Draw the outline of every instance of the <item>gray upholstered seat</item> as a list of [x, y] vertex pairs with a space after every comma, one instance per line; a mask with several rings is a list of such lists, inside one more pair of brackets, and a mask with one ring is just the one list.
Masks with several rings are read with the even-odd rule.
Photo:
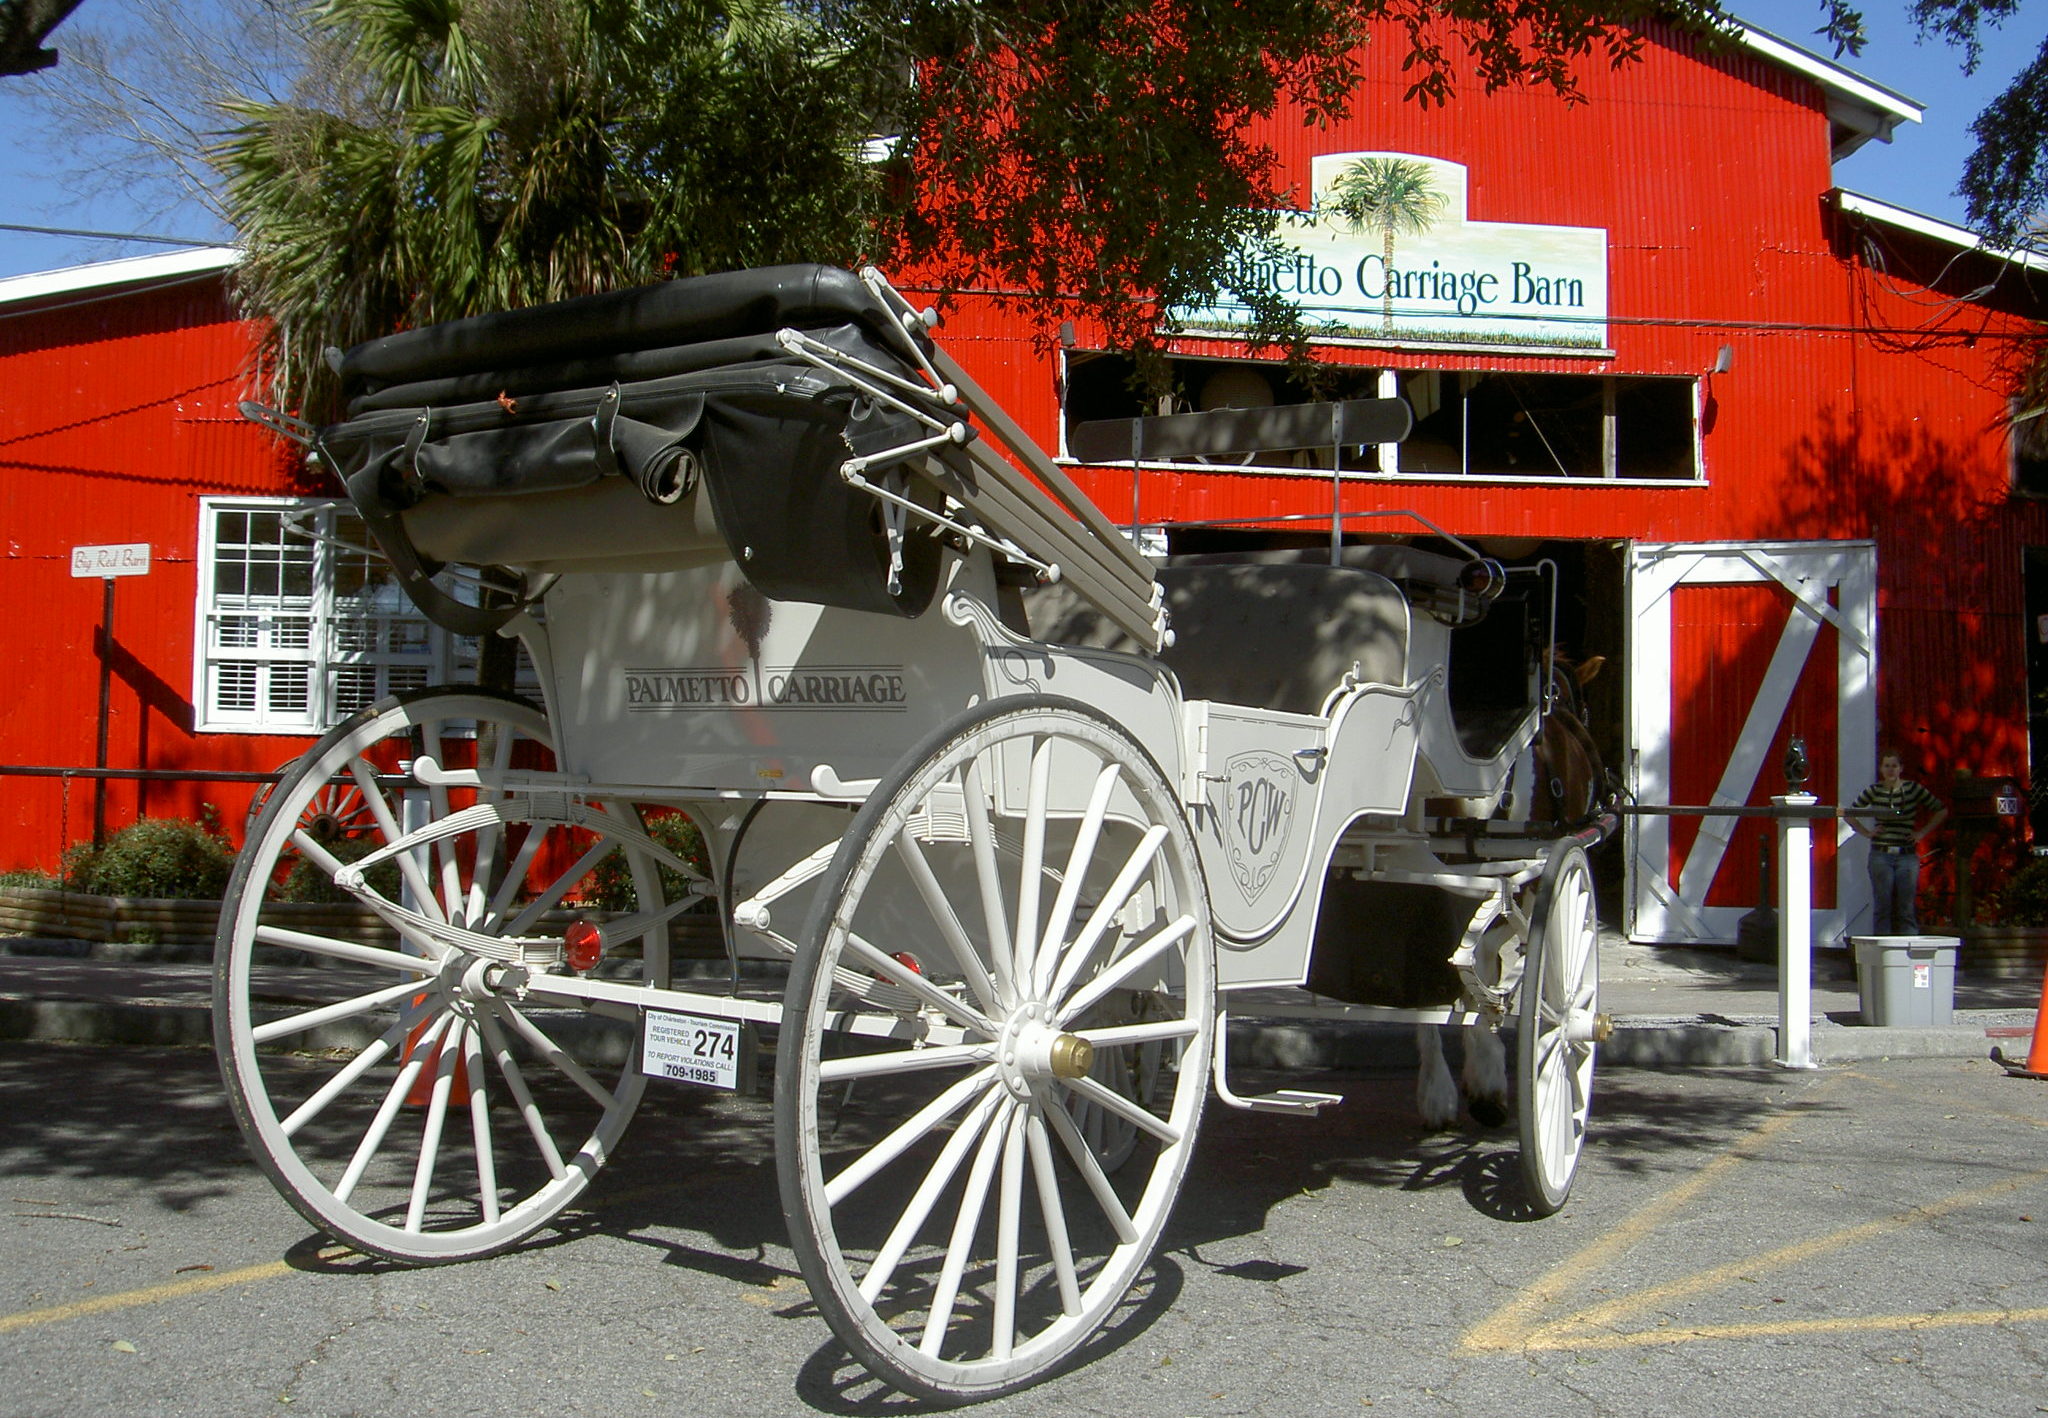
[[[1353, 568], [1201, 557], [1173, 561], [1159, 571], [1177, 641], [1159, 657], [1177, 674], [1187, 697], [1312, 714], [1354, 664], [1366, 680], [1399, 685], [1407, 680], [1408, 604], [1401, 591], [1383, 576]], [[1124, 650], [1137, 648], [1076, 596], [1055, 585], [1026, 598], [1033, 634], [1044, 640]]]

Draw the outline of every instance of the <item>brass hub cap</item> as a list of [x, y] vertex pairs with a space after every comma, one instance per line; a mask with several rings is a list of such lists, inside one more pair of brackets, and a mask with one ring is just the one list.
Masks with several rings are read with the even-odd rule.
[[997, 1042], [996, 1062], [1004, 1085], [1019, 1100], [1030, 1099], [1034, 1084], [1055, 1078], [1070, 1080], [1086, 1076], [1094, 1063], [1094, 1046], [1082, 1037], [1059, 1029], [1052, 1021], [1052, 1009], [1045, 1003], [1033, 1001], [1020, 1006], [1006, 1023]]

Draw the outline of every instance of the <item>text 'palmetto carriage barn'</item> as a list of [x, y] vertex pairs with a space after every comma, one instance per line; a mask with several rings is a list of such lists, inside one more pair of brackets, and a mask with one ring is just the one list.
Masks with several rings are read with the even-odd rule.
[[[1844, 802], [1869, 781], [1878, 742], [1900, 744], [1918, 776], [1945, 791], [1962, 772], [2028, 781], [2048, 739], [2030, 740], [2030, 705], [2048, 689], [2048, 468], [2007, 432], [2015, 363], [2040, 330], [2048, 259], [1988, 254], [1971, 233], [1837, 188], [1833, 161], [1920, 115], [1917, 105], [1799, 47], [1755, 31], [1725, 47], [1658, 32], [1637, 64], [1584, 66], [1579, 106], [1542, 93], [1463, 94], [1439, 109], [1404, 101], [1398, 42], [1364, 48], [1367, 89], [1352, 120], [1317, 129], [1285, 114], [1261, 127], [1299, 197], [1282, 258], [1257, 275], [1303, 304], [1335, 373], [1316, 398], [1403, 397], [1415, 431], [1403, 444], [1273, 450], [1230, 460], [1077, 461], [1077, 426], [1156, 412], [1310, 402], [1282, 364], [1249, 352], [1233, 307], [1184, 312], [1170, 411], [1138, 399], [1129, 367], [1078, 321], [1044, 332], [971, 295], [950, 306], [941, 341], [1110, 514], [1172, 551], [1213, 549], [1254, 538], [1327, 539], [1327, 524], [1261, 520], [1346, 512], [1407, 511], [1513, 565], [1554, 564], [1566, 648], [1608, 661], [1590, 696], [1595, 729], [1641, 803], [1761, 802], [1783, 787], [1777, 766], [1793, 733], [1808, 743], [1814, 792]], [[224, 295], [232, 252], [127, 260], [0, 282], [0, 604], [2, 764], [82, 767], [95, 761], [104, 584], [73, 548], [148, 543], [148, 574], [118, 579], [107, 761], [114, 767], [199, 773], [273, 770], [325, 727], [391, 690], [466, 675], [476, 649], [427, 624], [353, 539], [326, 475], [238, 416], [253, 339]], [[1757, 830], [1647, 817], [1629, 836], [1626, 921], [1637, 939], [1726, 941], [1756, 896]], [[52, 868], [64, 844], [91, 834], [91, 781], [0, 776], [0, 867]], [[108, 823], [218, 808], [234, 836], [253, 788], [229, 781], [109, 783]], [[1859, 844], [1825, 841], [1817, 868], [1823, 940], [1868, 925]], [[1427, 534], [1415, 520], [1352, 519], [1352, 537]], [[1398, 195], [1363, 217], [1342, 198], [1363, 183]], [[2008, 851], [2028, 826], [2004, 823]]]

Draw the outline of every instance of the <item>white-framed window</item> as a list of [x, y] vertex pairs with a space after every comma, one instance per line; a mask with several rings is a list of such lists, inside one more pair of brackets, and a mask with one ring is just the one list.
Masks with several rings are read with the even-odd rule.
[[444, 632], [413, 607], [383, 559], [367, 551], [368, 532], [348, 504], [318, 499], [208, 497], [201, 499], [195, 682], [198, 728], [204, 732], [318, 733], [388, 694], [469, 676], [475, 661], [476, 641]]

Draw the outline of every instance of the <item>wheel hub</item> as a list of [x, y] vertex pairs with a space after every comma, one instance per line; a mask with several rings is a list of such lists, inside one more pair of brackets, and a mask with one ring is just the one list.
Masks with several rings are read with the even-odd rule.
[[1085, 1038], [1062, 1030], [1053, 1022], [1051, 1006], [1035, 1001], [1020, 1006], [1007, 1020], [998, 1041], [996, 1062], [1005, 1087], [1020, 1100], [1030, 1099], [1034, 1085], [1055, 1078], [1071, 1080], [1085, 1076], [1093, 1066], [1094, 1048]]

